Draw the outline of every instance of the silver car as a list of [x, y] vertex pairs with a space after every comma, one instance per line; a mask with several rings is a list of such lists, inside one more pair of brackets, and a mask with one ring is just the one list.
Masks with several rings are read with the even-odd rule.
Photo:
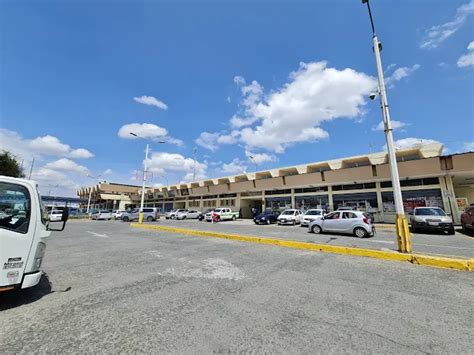
[[357, 237], [362, 238], [375, 235], [375, 229], [369, 216], [361, 211], [335, 211], [319, 219], [317, 219], [310, 223], [308, 227], [310, 232], [318, 234], [325, 232], [352, 234]]
[[[143, 210], [143, 220], [148, 222], [152, 222], [158, 220], [160, 217], [159, 213], [159, 209], [154, 207], [145, 207]], [[135, 209], [129, 213], [125, 211], [122, 215], [122, 221], [127, 222], [134, 221], [138, 221], [139, 219], [140, 209]]]
[[451, 235], [455, 234], [455, 231], [452, 219], [441, 208], [437, 207], [417, 207], [413, 209], [413, 213], [410, 217], [412, 232], [416, 232], [420, 230], [428, 230], [446, 232]]
[[176, 217], [177, 220], [192, 219], [196, 219], [199, 217], [200, 213], [199, 211], [193, 210], [191, 210], [187, 211], [177, 212]]
[[186, 209], [174, 209], [170, 211], [165, 213], [165, 218], [168, 219], [175, 219], [178, 213], [181, 213], [189, 211]]

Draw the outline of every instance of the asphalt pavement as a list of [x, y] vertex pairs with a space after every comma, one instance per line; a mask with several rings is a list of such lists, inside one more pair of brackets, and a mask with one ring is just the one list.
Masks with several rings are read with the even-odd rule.
[[[382, 250], [397, 250], [398, 246], [396, 240], [395, 225], [377, 225], [375, 236], [370, 238], [357, 238], [352, 235], [330, 234], [323, 234], [317, 235], [313, 233], [309, 233], [307, 227], [274, 224], [270, 225], [256, 225], [250, 220], [224, 221], [214, 224], [209, 222], [194, 220], [167, 220], [163, 218], [156, 222], [161, 225], [209, 231], [216, 231], [235, 234], [241, 234], [279, 239], [285, 239], [301, 241], [313, 243], [337, 245]], [[420, 253], [449, 256], [468, 258], [474, 258], [474, 237], [460, 232], [456, 231], [455, 235], [450, 235], [438, 233], [412, 233], [412, 242], [414, 251]]]
[[0, 294], [0, 348], [3, 353], [32, 352], [115, 353], [119, 352], [174, 353], [241, 353], [472, 353], [473, 326], [472, 296], [474, 289], [473, 273], [425, 267], [367, 258], [321, 253], [233, 241], [130, 228], [128, 224], [112, 221], [70, 221], [63, 233], [53, 233], [48, 243], [44, 265], [45, 276], [38, 287], [20, 292]]

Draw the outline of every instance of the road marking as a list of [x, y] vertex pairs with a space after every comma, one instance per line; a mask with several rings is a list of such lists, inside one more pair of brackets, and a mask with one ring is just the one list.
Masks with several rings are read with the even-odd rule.
[[366, 239], [368, 240], [362, 239], [364, 240], [360, 240], [366, 242], [380, 243], [391, 244], [395, 244], [395, 242], [393, 241], [386, 241], [376, 240], [372, 240]]
[[105, 234], [101, 234], [90, 231], [88, 231], [86, 232], [94, 236], [102, 238], [109, 238], [109, 236]]

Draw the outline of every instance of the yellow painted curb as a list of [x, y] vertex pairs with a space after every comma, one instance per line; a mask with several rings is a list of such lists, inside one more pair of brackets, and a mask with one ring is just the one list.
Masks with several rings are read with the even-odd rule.
[[253, 243], [266, 244], [298, 249], [310, 250], [331, 253], [367, 257], [385, 260], [400, 261], [404, 261], [420, 265], [466, 271], [473, 271], [474, 267], [474, 259], [460, 259], [417, 254], [406, 254], [393, 251], [386, 251], [349, 247], [321, 244], [317, 244], [288, 240], [283, 240], [270, 238], [242, 235], [196, 230], [145, 224], [131, 223], [130, 227], [164, 231], [189, 235], [235, 240]]

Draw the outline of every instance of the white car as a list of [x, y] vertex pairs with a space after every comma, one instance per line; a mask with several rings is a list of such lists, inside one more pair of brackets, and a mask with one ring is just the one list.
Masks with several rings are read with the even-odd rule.
[[193, 210], [187, 210], [189, 211], [185, 211], [176, 213], [176, 218], [177, 220], [192, 219], [196, 219], [199, 217], [200, 213], [199, 211]]
[[123, 215], [128, 211], [122, 210], [117, 210], [113, 212], [113, 218], [119, 220], [121, 220]]
[[113, 218], [113, 214], [112, 211], [108, 210], [99, 210], [97, 211], [91, 215], [91, 219], [94, 220], [110, 220]]
[[295, 225], [301, 223], [302, 217], [302, 213], [300, 210], [294, 209], [289, 209], [285, 210], [278, 216], [277, 221], [278, 225], [289, 224]]
[[54, 222], [62, 221], [61, 220], [63, 211], [61, 210], [52, 210], [49, 214], [49, 221]]
[[165, 219], [175, 219], [178, 213], [181, 213], [189, 211], [186, 209], [174, 209], [170, 211], [165, 213]]
[[301, 226], [308, 226], [311, 222], [324, 216], [324, 211], [321, 209], [309, 209], [303, 214], [301, 222]]
[[325, 232], [340, 233], [352, 234], [358, 238], [362, 238], [372, 236], [375, 234], [375, 228], [372, 223], [370, 216], [360, 211], [351, 210], [353, 211], [344, 210], [342, 211], [337, 211], [330, 213], [325, 216], [310, 223], [308, 228], [310, 232], [317, 234]]

